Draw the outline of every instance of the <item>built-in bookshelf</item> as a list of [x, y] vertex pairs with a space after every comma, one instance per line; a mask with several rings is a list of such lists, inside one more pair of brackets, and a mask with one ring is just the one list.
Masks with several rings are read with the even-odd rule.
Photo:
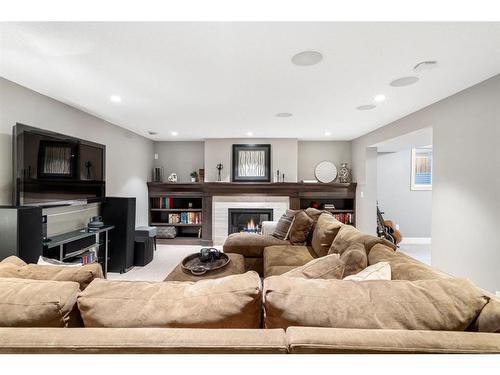
[[331, 212], [335, 218], [343, 223], [355, 226], [355, 195], [350, 195], [341, 198], [333, 197], [324, 197], [320, 196], [308, 197], [301, 197], [300, 204], [301, 210], [310, 207], [314, 207]]
[[191, 191], [177, 191], [179, 187], [185, 185], [163, 184], [161, 189], [150, 190], [149, 199], [149, 217], [151, 226], [164, 227], [174, 227], [176, 232], [176, 237], [171, 239], [162, 238], [158, 238], [159, 243], [172, 244], [206, 244], [203, 238], [204, 230], [203, 221], [204, 217], [203, 210], [203, 198], [201, 193], [198, 188], [200, 184], [188, 184], [192, 187]]

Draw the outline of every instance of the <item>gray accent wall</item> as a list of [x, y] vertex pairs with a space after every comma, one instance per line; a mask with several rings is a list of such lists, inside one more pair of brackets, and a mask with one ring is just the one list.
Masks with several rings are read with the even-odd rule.
[[163, 180], [167, 181], [168, 176], [172, 173], [176, 173], [178, 177], [178, 182], [191, 182], [190, 172], [204, 168], [204, 141], [163, 141], [154, 143], [154, 154], [158, 154], [158, 159], [153, 161], [155, 166], [163, 168]]
[[432, 191], [415, 191], [410, 189], [411, 153], [411, 149], [397, 152], [378, 153], [377, 162], [377, 199], [381, 210], [385, 212], [384, 218], [393, 221], [393, 223], [399, 225], [399, 229], [404, 237], [431, 238]]
[[372, 174], [374, 166], [368, 151], [374, 144], [427, 127], [433, 127], [433, 159], [432, 224], [432, 264], [451, 274], [469, 278], [482, 287], [491, 291], [500, 291], [500, 246], [495, 236], [500, 226], [500, 200], [498, 196], [500, 189], [500, 74], [411, 114], [377, 130], [354, 140], [352, 146], [353, 169], [358, 186], [357, 213], [357, 223], [363, 231], [372, 231], [376, 227], [375, 208], [377, 196], [377, 176]]
[[315, 179], [314, 169], [319, 162], [327, 160], [333, 162], [339, 169], [342, 162], [347, 162], [350, 169], [351, 165], [351, 141], [298, 141], [298, 181], [301, 181], [305, 179]]
[[[106, 195], [111, 196], [136, 197], [137, 202], [136, 211], [136, 225], [146, 225], [148, 221], [148, 195], [146, 181], [150, 180], [153, 163], [153, 145], [152, 141], [94, 116], [0, 77], [0, 204], [11, 204], [12, 190], [12, 128], [17, 122], [85, 139], [106, 145]], [[49, 235], [79, 227], [84, 220], [96, 213], [96, 206], [89, 205], [88, 209], [80, 211], [79, 220], [73, 220], [76, 215], [64, 210], [53, 209], [46, 212], [50, 215], [55, 215], [53, 220], [49, 217]], [[83, 206], [75, 206], [74, 211], [83, 210]], [[53, 224], [58, 222], [64, 223], [61, 227]], [[104, 96], [102, 100], [108, 100]]]

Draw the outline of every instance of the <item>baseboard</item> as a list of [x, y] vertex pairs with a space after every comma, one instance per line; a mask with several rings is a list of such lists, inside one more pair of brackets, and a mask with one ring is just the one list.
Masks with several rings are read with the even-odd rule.
[[400, 244], [431, 244], [431, 238], [421, 237], [404, 237]]

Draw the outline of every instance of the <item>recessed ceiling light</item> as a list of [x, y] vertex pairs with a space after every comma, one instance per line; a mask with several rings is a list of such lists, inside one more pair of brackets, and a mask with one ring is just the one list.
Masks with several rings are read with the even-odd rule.
[[177, 136], [179, 133], [176, 131], [172, 131], [171, 134], [173, 136]]
[[356, 109], [361, 110], [371, 110], [375, 108], [376, 108], [376, 106], [372, 104], [367, 104], [369, 105], [363, 105], [356, 107]]
[[416, 83], [417, 81], [418, 83], [419, 78], [414, 76], [406, 76], [408, 77], [403, 77], [392, 81], [391, 83], [390, 81], [390, 85], [394, 87], [402, 87], [411, 85]]
[[427, 71], [437, 67], [437, 61], [435, 60], [427, 60], [429, 61], [425, 61], [421, 62], [414, 66], [414, 71], [419, 72]]
[[330, 136], [333, 134], [329, 131], [325, 131], [324, 135], [325, 133], [325, 136]]
[[318, 63], [322, 60], [323, 57], [321, 53], [317, 51], [309, 50], [310, 51], [305, 51], [298, 53], [293, 56], [291, 60], [295, 65], [302, 66], [309, 66], [314, 65]]
[[111, 95], [110, 97], [110, 101], [116, 103], [120, 103], [122, 99], [121, 98], [120, 96], [116, 95]]
[[287, 117], [291, 117], [292, 115], [292, 113], [284, 112], [280, 113], [278, 113], [277, 112], [276, 117], [286, 118]]
[[246, 133], [248, 137], [249, 136], [253, 136], [253, 132], [250, 132], [250, 131]]
[[159, 133], [154, 131], [149, 130], [148, 129], [148, 134], [151, 135], [156, 135]]
[[385, 101], [386, 97], [385, 95], [381, 94], [374, 96], [374, 101], [377, 102], [381, 102]]

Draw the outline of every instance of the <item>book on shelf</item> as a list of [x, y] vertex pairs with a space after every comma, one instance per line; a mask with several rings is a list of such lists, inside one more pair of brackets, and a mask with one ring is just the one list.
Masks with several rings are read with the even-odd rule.
[[162, 209], [168, 209], [173, 208], [173, 198], [171, 197], [152, 197], [151, 200], [151, 208]]
[[338, 214], [334, 214], [334, 217], [339, 221], [345, 224], [352, 224], [353, 222], [353, 214], [351, 213], [340, 213]]
[[182, 212], [174, 214], [169, 214], [168, 217], [168, 223], [173, 224], [201, 224], [202, 220], [202, 213], [200, 212]]

